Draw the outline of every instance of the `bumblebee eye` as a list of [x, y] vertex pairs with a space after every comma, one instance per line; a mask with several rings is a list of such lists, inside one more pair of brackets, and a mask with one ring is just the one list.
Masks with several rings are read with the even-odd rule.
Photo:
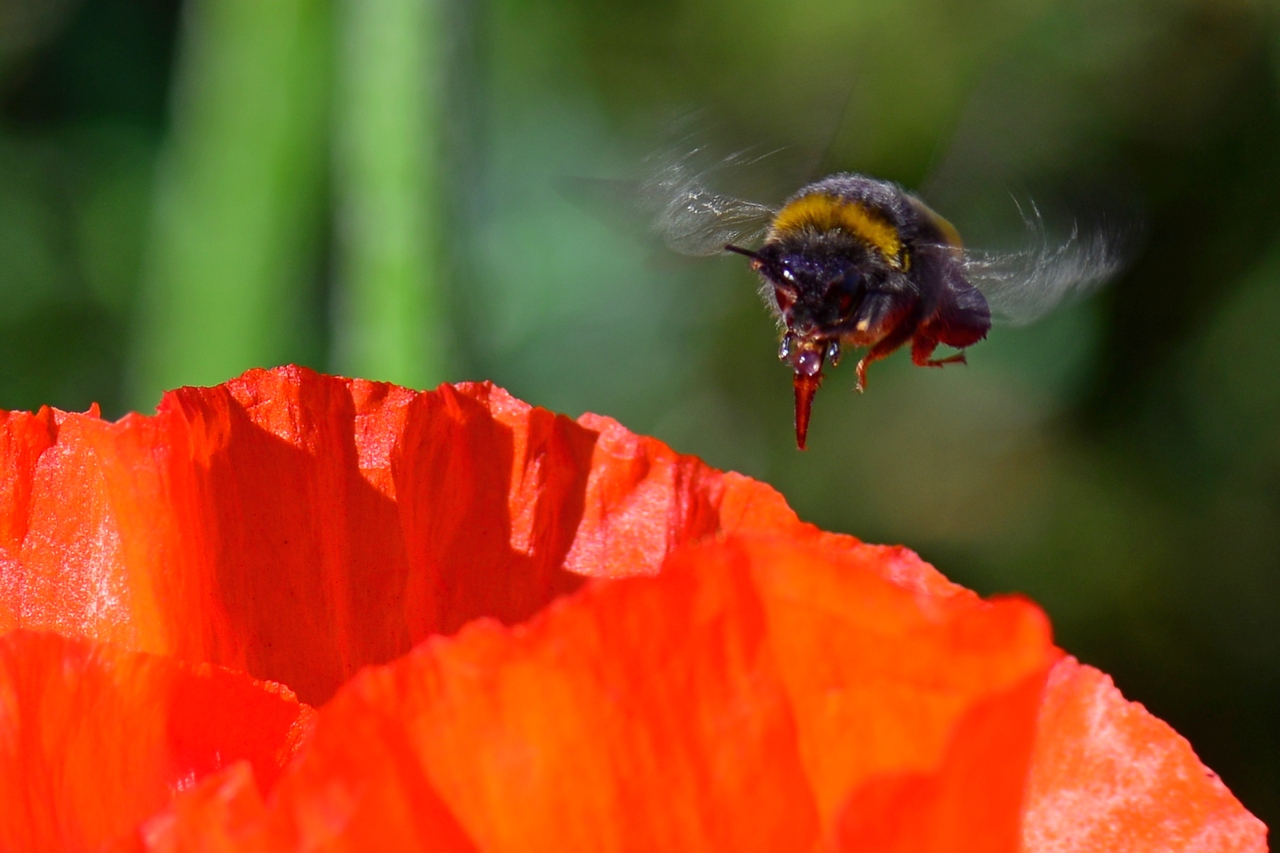
[[831, 301], [834, 296], [834, 305], [839, 317], [845, 318], [851, 315], [861, 303], [865, 295], [866, 290], [861, 278], [856, 272], [849, 271], [840, 277], [827, 283], [826, 299]]

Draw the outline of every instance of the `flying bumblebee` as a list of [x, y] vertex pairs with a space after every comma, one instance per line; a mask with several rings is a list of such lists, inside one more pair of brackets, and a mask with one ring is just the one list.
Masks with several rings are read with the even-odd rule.
[[[656, 229], [673, 249], [686, 254], [707, 255], [728, 252], [745, 256], [761, 280], [761, 297], [777, 319], [781, 335], [779, 358], [793, 369], [796, 445], [805, 450], [812, 402], [828, 362], [835, 367], [845, 349], [866, 348], [856, 367], [856, 392], [865, 391], [868, 367], [910, 342], [913, 364], [933, 368], [966, 361], [963, 350], [986, 337], [995, 316], [1015, 323], [1030, 322], [1066, 297], [1105, 282], [1123, 267], [1120, 233], [1103, 229], [1083, 237], [1075, 227], [1064, 241], [1054, 245], [1045, 235], [1038, 211], [1025, 219], [1032, 237], [1023, 250], [1006, 253], [966, 250], [956, 229], [917, 197], [893, 183], [853, 173], [837, 173], [804, 186], [778, 208], [717, 194], [706, 187], [685, 156], [664, 161], [642, 187]], [[934, 357], [939, 343], [961, 351], [945, 357]]]

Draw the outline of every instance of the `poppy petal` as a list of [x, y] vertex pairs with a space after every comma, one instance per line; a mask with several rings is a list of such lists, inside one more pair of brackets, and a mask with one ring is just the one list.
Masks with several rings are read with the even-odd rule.
[[509, 624], [522, 621], [590, 576], [653, 574], [673, 548], [703, 536], [743, 527], [808, 532], [774, 489], [741, 477], [722, 474], [603, 418], [587, 416], [580, 423], [522, 403], [489, 384], [468, 384], [421, 394], [391, 385], [330, 377], [294, 367], [250, 372], [226, 385], [168, 393], [155, 417], [130, 416], [112, 424], [90, 413], [8, 414], [0, 426], [0, 629], [43, 629], [245, 670], [256, 677], [287, 683], [306, 701], [320, 704], [363, 665], [390, 661], [430, 635], [452, 633], [471, 619], [487, 615]]
[[[969, 594], [935, 597], [886, 580], [885, 550], [845, 542], [845, 549], [752, 536], [683, 549], [655, 576], [594, 585], [521, 626], [509, 628], [485, 619], [449, 639], [435, 638], [397, 662], [359, 674], [321, 712], [310, 749], [278, 784], [253, 833], [240, 827], [241, 837], [287, 842], [287, 849], [357, 849], [361, 827], [380, 826], [385, 844], [424, 847], [448, 838], [446, 849], [520, 850], [803, 850], [820, 843], [847, 850], [1017, 850], [1021, 797], [1043, 678], [1057, 656], [1040, 611], [1020, 599], [986, 603]], [[920, 833], [915, 819], [940, 828]]]
[[206, 853], [254, 853], [285, 849], [282, 845], [268, 846], [264, 838], [244, 835], [244, 825], [260, 820], [265, 805], [247, 762], [240, 761], [205, 777], [193, 787], [174, 799], [169, 806], [141, 824], [136, 833], [120, 841], [112, 853], [127, 853], [184, 851]]
[[191, 787], [196, 780], [240, 759], [257, 782], [269, 790], [310, 729], [314, 713], [280, 686], [256, 682], [242, 674], [206, 665], [188, 666], [167, 659], [43, 633], [16, 630], [0, 638], [0, 850], [95, 849], [131, 831], [139, 821], [163, 807], [175, 792]]
[[[774, 489], [736, 474], [723, 474], [596, 415], [573, 421], [523, 404], [488, 384], [447, 385], [428, 393], [284, 368], [251, 372], [224, 386], [169, 393], [155, 416], [104, 423], [96, 413], [0, 413], [0, 631], [32, 626], [114, 645], [100, 646], [19, 632], [0, 640], [0, 701], [18, 709], [47, 694], [55, 712], [46, 724], [26, 715], [0, 717], [0, 750], [49, 731], [40, 760], [10, 759], [6, 785], [32, 799], [30, 825], [63, 841], [109, 842], [126, 817], [139, 831], [116, 838], [118, 849], [381, 849], [391, 840], [443, 850], [617, 849], [1050, 850], [1265, 849], [1265, 832], [1169, 728], [1121, 698], [1103, 675], [1060, 656], [1041, 612], [1018, 598], [983, 602], [903, 548], [872, 546], [801, 523]], [[241, 679], [226, 690], [272, 691], [242, 675], [127, 653], [124, 648], [219, 664], [286, 683], [323, 707], [314, 738], [274, 783], [312, 713], [281, 694], [290, 709], [219, 718], [214, 693], [165, 687], [190, 678]], [[101, 740], [114, 727], [142, 745], [137, 757], [87, 742], [64, 802], [52, 803], [50, 743], [83, 729]], [[100, 767], [141, 779], [136, 791], [101, 791]], [[46, 671], [64, 657], [78, 687], [53, 689]], [[145, 700], [162, 713], [125, 713]], [[62, 695], [107, 697], [78, 704]]]
[[35, 414], [23, 412], [0, 412], [0, 633], [18, 625], [21, 618], [23, 591], [23, 571], [15, 556], [20, 553], [21, 545], [27, 534], [35, 467], [39, 458], [54, 443], [53, 412], [46, 408]]
[[828, 570], [815, 570], [816, 560], [802, 549], [770, 547], [754, 558], [755, 572], [769, 618], [771, 641], [798, 721], [800, 749], [825, 822], [834, 824], [840, 849], [890, 851], [1017, 850], [1022, 792], [1035, 730], [1035, 716], [1044, 679], [1059, 653], [1052, 644], [1047, 620], [1035, 606], [1018, 598], [984, 602], [971, 592], [950, 588], [941, 595], [929, 590], [930, 573], [918, 570], [909, 574], [916, 583], [901, 586], [902, 564], [924, 564], [888, 549], [852, 544], [837, 551], [830, 540], [822, 553]]
[[1108, 676], [1069, 657], [1059, 662], [1051, 673], [1043, 700], [1028, 791], [1024, 830], [1025, 850], [1070, 853], [1149, 853], [1176, 850], [1192, 853], [1266, 853], [1266, 825], [1246, 811], [1214, 773], [1201, 764], [1187, 741], [1137, 703], [1125, 701]]

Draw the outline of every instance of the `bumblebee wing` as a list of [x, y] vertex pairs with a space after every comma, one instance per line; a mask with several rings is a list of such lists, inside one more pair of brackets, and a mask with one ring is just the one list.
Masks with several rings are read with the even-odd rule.
[[651, 163], [650, 177], [640, 185], [641, 202], [651, 216], [651, 227], [671, 249], [686, 255], [710, 255], [722, 252], [728, 243], [752, 243], [762, 236], [776, 213], [771, 207], [718, 193], [706, 186], [704, 175], [692, 166], [693, 157], [700, 152], [695, 150], [677, 157], [663, 157]]
[[710, 255], [723, 252], [727, 243], [753, 243], [762, 237], [774, 215], [774, 211], [769, 207], [702, 190], [689, 189], [671, 198], [668, 204], [655, 214], [653, 226], [667, 245], [675, 251], [689, 255]]
[[1027, 236], [1023, 248], [1014, 251], [998, 252], [965, 249], [962, 256], [966, 279], [981, 291], [988, 301], [994, 318], [1007, 324], [1023, 325], [1034, 321], [1065, 301], [1081, 297], [1103, 286], [1123, 270], [1131, 256], [1132, 236], [1129, 230], [1106, 223], [1087, 229], [1075, 223], [1064, 239], [1051, 238], [1046, 232], [1038, 210], [1033, 209], [1033, 215], [1023, 217], [1027, 225]]

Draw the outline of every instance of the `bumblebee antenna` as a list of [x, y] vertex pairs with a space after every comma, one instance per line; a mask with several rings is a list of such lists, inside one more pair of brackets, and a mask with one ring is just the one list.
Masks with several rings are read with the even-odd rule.
[[725, 250], [745, 256], [762, 265], [766, 263], [765, 259], [758, 253], [752, 250], [727, 243], [724, 247]]

